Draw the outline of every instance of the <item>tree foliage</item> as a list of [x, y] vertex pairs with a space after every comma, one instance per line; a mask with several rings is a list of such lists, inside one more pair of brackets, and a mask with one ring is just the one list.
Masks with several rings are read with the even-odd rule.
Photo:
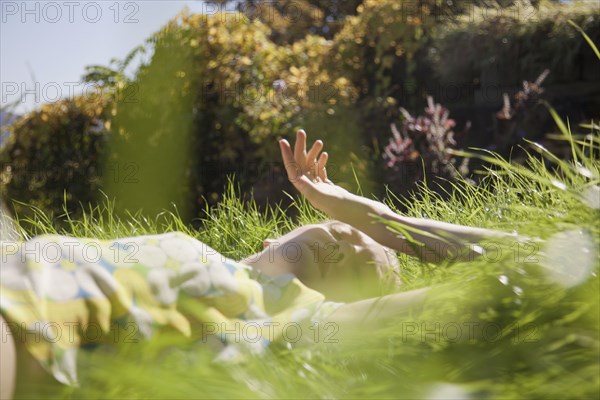
[[[364, 0], [281, 0], [277, 1], [267, 0], [245, 0], [237, 2], [236, 9], [248, 19], [257, 19], [271, 28], [270, 37], [277, 44], [288, 44], [302, 39], [308, 35], [317, 35], [331, 40], [339, 30], [343, 27], [346, 17], [356, 15], [358, 7], [362, 4]], [[231, 1], [225, 0], [208, 1], [218, 6], [217, 10], [226, 10]]]

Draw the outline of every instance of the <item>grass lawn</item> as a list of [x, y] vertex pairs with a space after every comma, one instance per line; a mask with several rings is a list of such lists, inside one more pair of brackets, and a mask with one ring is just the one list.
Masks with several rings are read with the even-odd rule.
[[[265, 355], [234, 363], [213, 363], [213, 354], [200, 343], [183, 342], [181, 338], [165, 336], [151, 342], [131, 344], [97, 351], [80, 352], [80, 387], [51, 392], [41, 388], [41, 395], [71, 398], [412, 398], [448, 399], [453, 398], [596, 398], [600, 395], [599, 272], [600, 143], [597, 133], [578, 140], [563, 128], [564, 138], [572, 143], [574, 162], [558, 161], [543, 149], [533, 145], [529, 166], [515, 166], [489, 155], [492, 166], [480, 186], [458, 183], [448, 201], [426, 191], [417, 199], [406, 200], [408, 214], [462, 224], [518, 232], [533, 239], [529, 243], [493, 242], [484, 247], [488, 252], [468, 262], [446, 262], [435, 265], [400, 256], [402, 291], [427, 286], [435, 287], [423, 309], [378, 328], [358, 324], [353, 332], [337, 332], [311, 346], [276, 345]], [[292, 220], [278, 207], [261, 213], [252, 201], [242, 202], [231, 183], [222, 202], [202, 217], [203, 230], [190, 229], [172, 211], [150, 219], [134, 214], [126, 218], [116, 218], [110, 205], [90, 210], [82, 220], [67, 220], [67, 227], [57, 229], [50, 217], [39, 211], [34, 218], [20, 222], [29, 235], [51, 232], [86, 237], [111, 238], [179, 230], [189, 233], [234, 260], [260, 250], [263, 239], [280, 235], [299, 225], [325, 219], [301, 199], [297, 200], [298, 217]]]

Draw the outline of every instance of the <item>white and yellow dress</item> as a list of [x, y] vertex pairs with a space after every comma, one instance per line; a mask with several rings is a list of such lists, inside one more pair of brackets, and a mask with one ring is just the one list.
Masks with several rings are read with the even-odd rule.
[[326, 302], [323, 295], [306, 287], [291, 274], [274, 278], [257, 276], [250, 267], [226, 258], [198, 240], [178, 232], [158, 235], [143, 236], [104, 241], [55, 235], [40, 236], [25, 242], [2, 242], [0, 266], [0, 310], [15, 336], [52, 376], [66, 384], [76, 384], [77, 353], [83, 345], [98, 343], [120, 343], [142, 338], [149, 339], [162, 329], [173, 329], [194, 340], [202, 341], [215, 338], [229, 350], [238, 349], [255, 354], [263, 351], [270, 343], [285, 340], [296, 341], [303, 324], [316, 321], [338, 308], [338, 303]]

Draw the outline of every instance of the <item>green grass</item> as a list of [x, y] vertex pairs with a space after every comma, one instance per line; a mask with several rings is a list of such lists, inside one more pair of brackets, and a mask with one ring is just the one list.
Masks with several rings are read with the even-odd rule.
[[[236, 365], [211, 362], [213, 355], [201, 344], [183, 342], [181, 338], [164, 336], [156, 340], [92, 352], [81, 352], [80, 388], [62, 388], [56, 393], [45, 391], [44, 395], [68, 398], [392, 398], [598, 398], [600, 391], [599, 284], [600, 254], [598, 250], [600, 230], [598, 188], [600, 172], [599, 135], [595, 131], [583, 139], [574, 139], [567, 125], [559, 124], [565, 140], [571, 141], [575, 162], [559, 161], [542, 148], [533, 144], [528, 166], [513, 165], [490, 154], [486, 158], [492, 166], [478, 187], [459, 181], [446, 201], [426, 189], [418, 199], [404, 199], [409, 214], [467, 225], [519, 232], [532, 238], [531, 244], [495, 243], [496, 253], [467, 262], [427, 264], [401, 256], [403, 290], [433, 285], [434, 289], [423, 309], [379, 329], [358, 324], [354, 332], [338, 332], [338, 344], [319, 343], [309, 347], [274, 346], [265, 356], [250, 358]], [[91, 237], [108, 238], [179, 230], [191, 234], [229, 257], [240, 258], [260, 250], [263, 238], [276, 237], [297, 226], [325, 218], [300, 199], [295, 202], [299, 217], [293, 220], [277, 207], [261, 212], [251, 200], [243, 203], [231, 182], [221, 203], [201, 216], [201, 231], [186, 226], [175, 212], [166, 212], [151, 220], [135, 213], [126, 218], [115, 217], [110, 204], [89, 210], [85, 217], [57, 228], [52, 219], [39, 210], [31, 219], [18, 221], [29, 236], [49, 232]]]

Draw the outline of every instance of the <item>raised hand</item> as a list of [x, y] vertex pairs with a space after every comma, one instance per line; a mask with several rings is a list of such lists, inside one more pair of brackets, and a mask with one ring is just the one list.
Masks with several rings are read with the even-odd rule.
[[288, 177], [290, 181], [308, 200], [315, 207], [334, 217], [335, 208], [339, 203], [348, 193], [345, 189], [333, 184], [327, 177], [326, 166], [328, 155], [324, 152], [319, 154], [323, 147], [323, 143], [320, 139], [315, 142], [310, 150], [306, 153], [306, 133], [301, 129], [297, 134], [295, 145], [293, 151], [287, 140], [284, 139], [279, 142], [282, 156]]
[[307, 136], [304, 130], [299, 130], [297, 133], [293, 153], [288, 142], [283, 139], [282, 155], [288, 176], [291, 182], [293, 176], [298, 177], [303, 175], [314, 182], [330, 182], [327, 177], [326, 166], [329, 155], [325, 152], [320, 153], [323, 148], [323, 142], [320, 140], [315, 141], [311, 148], [307, 153], [306, 148]]

